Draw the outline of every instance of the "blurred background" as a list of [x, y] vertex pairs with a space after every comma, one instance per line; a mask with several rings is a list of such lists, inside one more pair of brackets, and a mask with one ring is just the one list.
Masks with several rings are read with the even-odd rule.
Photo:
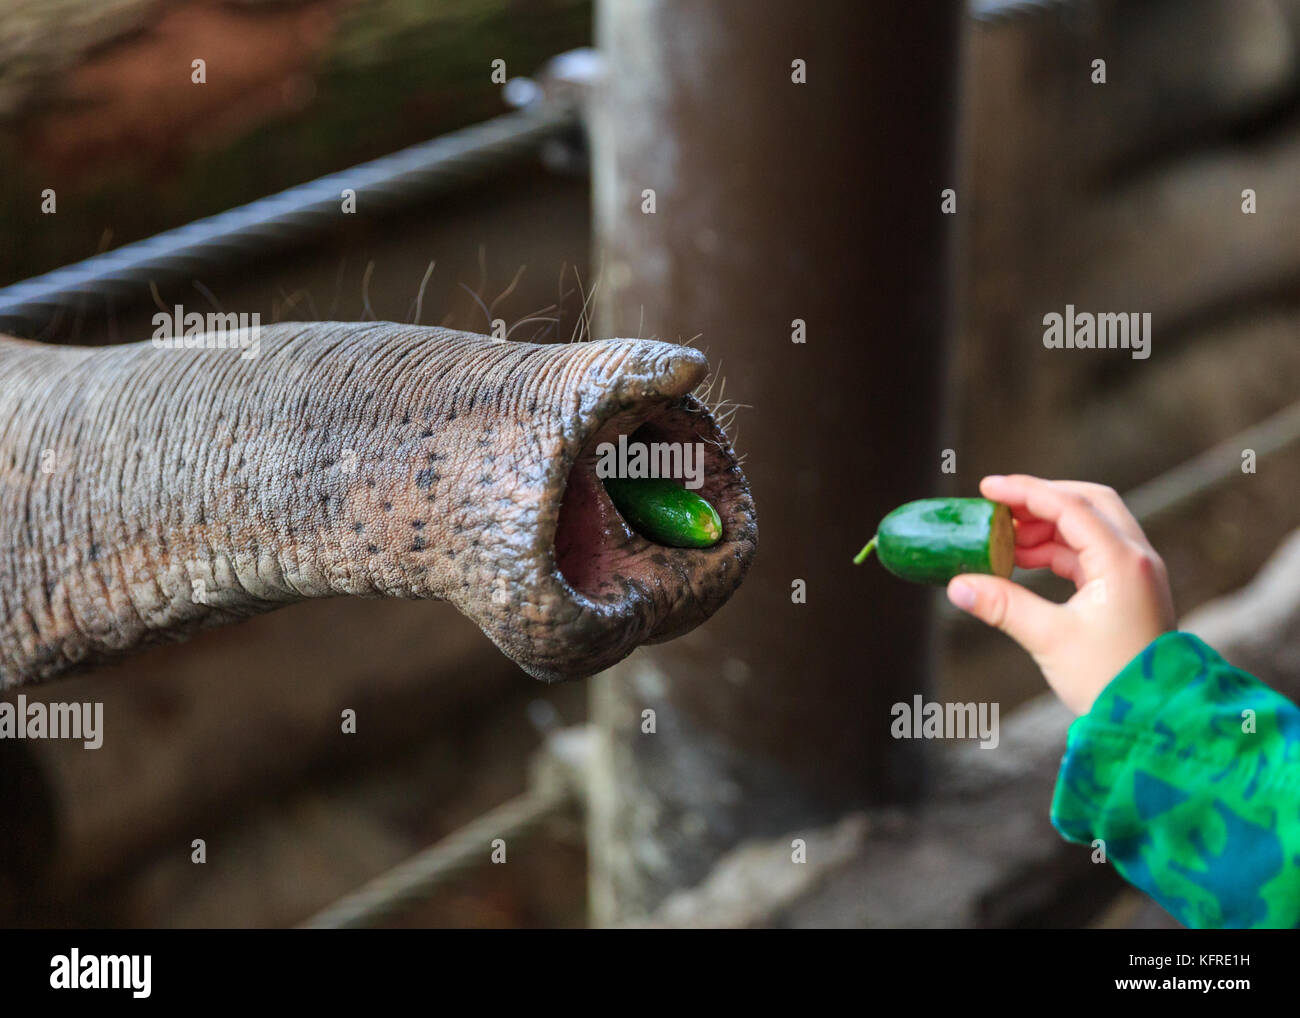
[[[0, 330], [53, 342], [99, 344], [148, 339], [154, 305], [260, 313], [263, 320], [393, 320], [487, 332], [494, 317], [522, 323], [514, 338], [563, 342], [579, 331], [691, 341], [707, 352], [737, 411], [733, 435], [754, 487], [762, 534], [757, 565], [733, 601], [701, 629], [587, 682], [545, 687], [524, 676], [448, 605], [340, 600], [306, 603], [26, 693], [29, 698], [104, 702], [105, 745], [0, 741], [0, 921], [9, 926], [282, 926], [296, 924], [426, 849], [420, 888], [365, 919], [386, 926], [533, 927], [601, 925], [1161, 926], [1173, 921], [1052, 831], [1046, 816], [1068, 716], [1048, 698], [1033, 664], [1005, 638], [954, 616], [930, 594], [847, 564], [885, 510], [914, 497], [973, 492], [983, 473], [1021, 471], [1104, 482], [1125, 493], [1169, 567], [1183, 624], [1286, 693], [1300, 686], [1300, 504], [1300, 0], [1111, 0], [1029, 3], [689, 3], [676, 0], [0, 0], [0, 288], [496, 117], [527, 139], [469, 156], [342, 215], [251, 231], [218, 253], [101, 288], [66, 289], [3, 320]], [[890, 741], [890, 704], [914, 696], [1001, 704], [1000, 748]], [[1043, 348], [1043, 316], [1070, 304], [1082, 311], [1152, 314], [1152, 354]], [[338, 734], [342, 709], [357, 710], [357, 734]], [[510, 845], [505, 866], [489, 861], [494, 836]], [[790, 865], [794, 839], [807, 845], [807, 863]]]

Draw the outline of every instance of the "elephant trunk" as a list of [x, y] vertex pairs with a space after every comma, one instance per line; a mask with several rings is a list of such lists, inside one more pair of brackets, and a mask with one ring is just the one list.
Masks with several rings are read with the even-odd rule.
[[[474, 620], [504, 653], [535, 677], [549, 681], [592, 674], [615, 663], [643, 642], [669, 638], [702, 622], [730, 596], [749, 566], [757, 536], [753, 503], [725, 436], [692, 393], [707, 369], [703, 356], [691, 348], [634, 339], [537, 346], [447, 330], [380, 323], [284, 323], [261, 328], [257, 346], [162, 348], [149, 342], [102, 348], [58, 347], [0, 338], [0, 534], [0, 686], [32, 682], [309, 597], [348, 595], [446, 599]], [[596, 446], [633, 433], [659, 441], [698, 444], [704, 449], [703, 494], [721, 513], [724, 538], [708, 550], [654, 545], [624, 523], [595, 474]]]

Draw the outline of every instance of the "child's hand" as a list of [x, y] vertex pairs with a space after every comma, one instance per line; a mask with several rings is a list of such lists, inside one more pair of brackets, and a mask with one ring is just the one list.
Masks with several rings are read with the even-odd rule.
[[1016, 565], [1025, 569], [1046, 568], [1075, 582], [1077, 590], [1067, 603], [1057, 605], [1004, 578], [971, 574], [955, 577], [947, 586], [951, 603], [1008, 634], [1029, 652], [1053, 689], [1075, 713], [1086, 713], [1109, 681], [1156, 637], [1176, 626], [1165, 566], [1118, 495], [1104, 485], [1067, 481], [1048, 481], [1025, 475], [985, 477], [980, 491], [988, 499], [1009, 505], [1016, 522]]

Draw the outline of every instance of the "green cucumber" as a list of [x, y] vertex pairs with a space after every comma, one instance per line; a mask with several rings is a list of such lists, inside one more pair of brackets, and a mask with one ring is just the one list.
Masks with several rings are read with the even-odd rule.
[[614, 505], [632, 528], [646, 538], [659, 544], [682, 548], [706, 548], [717, 544], [722, 536], [722, 523], [717, 511], [707, 500], [669, 479], [643, 479], [607, 478], [604, 483]]
[[876, 535], [853, 560], [859, 565], [874, 549], [882, 565], [890, 572], [903, 579], [918, 583], [945, 584], [955, 576], [965, 573], [978, 573], [1009, 577], [1014, 566], [1015, 534], [1008, 506], [982, 498], [932, 498], [907, 503], [892, 511], [881, 521]]

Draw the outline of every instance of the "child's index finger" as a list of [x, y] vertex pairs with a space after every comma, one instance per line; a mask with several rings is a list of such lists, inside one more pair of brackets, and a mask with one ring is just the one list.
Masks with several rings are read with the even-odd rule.
[[1104, 552], [1117, 550], [1123, 539], [1117, 528], [1102, 516], [1082, 494], [1063, 489], [1053, 482], [1028, 475], [1011, 475], [1004, 477], [988, 477], [981, 484], [981, 491], [987, 498], [1007, 504], [1014, 514], [1020, 509], [1028, 512], [1033, 518], [1054, 523], [1057, 533], [1066, 544], [1078, 551], [1093, 549]]
[[980, 483], [980, 491], [983, 496], [993, 501], [1007, 505], [1014, 519], [1022, 523], [1035, 523], [1041, 521], [1025, 506], [1021, 491], [1014, 486], [1008, 486], [1009, 477], [1000, 475], [992, 475], [984, 477]]
[[1146, 538], [1141, 526], [1120, 497], [1114, 490], [1102, 485], [1093, 483], [1067, 480], [1057, 480], [1050, 482], [1063, 490], [1075, 492], [1082, 495], [1125, 536], [1142, 543], [1146, 543]]

